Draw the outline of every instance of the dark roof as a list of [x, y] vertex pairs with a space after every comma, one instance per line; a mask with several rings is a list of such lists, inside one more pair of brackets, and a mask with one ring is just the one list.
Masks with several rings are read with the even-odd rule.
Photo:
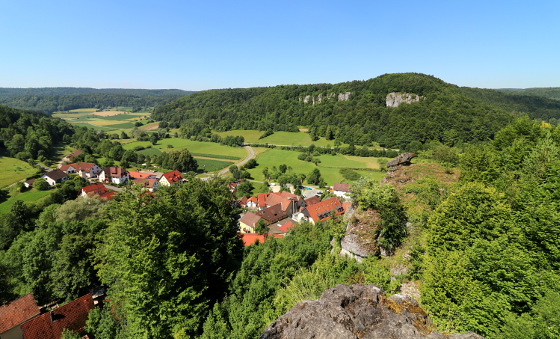
[[0, 334], [22, 323], [39, 314], [40, 310], [36, 302], [32, 293], [30, 293], [0, 307]]
[[37, 317], [32, 319], [21, 325], [24, 338], [59, 339], [64, 328], [66, 328], [74, 332], [79, 332], [84, 328], [90, 310], [94, 307], [94, 303], [91, 294], [87, 294], [73, 301], [50, 312], [45, 313]]
[[321, 202], [321, 199], [319, 197], [315, 196], [308, 198], [304, 200], [307, 207], [308, 206], [313, 205]]
[[284, 212], [282, 208], [282, 203], [281, 205], [280, 203], [275, 205], [259, 211], [256, 214], [263, 218], [265, 220], [269, 223], [272, 223], [283, 219], [287, 217], [286, 213]]
[[52, 180], [57, 181], [63, 178], [67, 177], [67, 174], [60, 170], [60, 169], [56, 169], [49, 172], [45, 173], [45, 176], [47, 176], [52, 179]]

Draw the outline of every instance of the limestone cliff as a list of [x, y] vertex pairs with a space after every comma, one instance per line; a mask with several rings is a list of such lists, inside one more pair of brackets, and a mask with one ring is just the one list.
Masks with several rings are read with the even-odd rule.
[[410, 104], [411, 103], [420, 101], [421, 97], [415, 94], [411, 93], [407, 93], [391, 92], [386, 97], [386, 106], [389, 107], [398, 107], [401, 103], [406, 103]]
[[387, 298], [382, 290], [374, 285], [337, 285], [336, 287], [326, 290], [318, 300], [301, 302], [268, 326], [260, 338], [264, 339], [299, 338], [333, 339], [400, 338], [406, 339], [425, 338], [479, 339], [483, 337], [473, 333], [448, 335], [437, 332], [424, 311], [415, 300], [402, 295], [395, 295]]

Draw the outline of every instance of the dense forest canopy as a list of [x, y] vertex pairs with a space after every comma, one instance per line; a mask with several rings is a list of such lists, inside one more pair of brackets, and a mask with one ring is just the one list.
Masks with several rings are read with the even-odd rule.
[[178, 98], [194, 92], [172, 89], [151, 90], [143, 89], [105, 89], [83, 88], [0, 88], [0, 104], [6, 105], [11, 107], [48, 113], [83, 108], [106, 108], [122, 106], [137, 108], [137, 109], [161, 106]]
[[[198, 129], [209, 128], [221, 131], [235, 129], [249, 129], [285, 131], [298, 131], [297, 126], [306, 126], [314, 136], [321, 136], [347, 143], [366, 144], [376, 141], [385, 146], [404, 148], [412, 141], [422, 142], [439, 141], [450, 145], [491, 139], [496, 131], [513, 119], [515, 113], [519, 115], [528, 114], [531, 118], [552, 119], [560, 118], [560, 103], [554, 100], [530, 96], [510, 95], [498, 91], [462, 88], [444, 82], [432, 76], [414, 73], [384, 75], [365, 81], [354, 81], [336, 84], [292, 85], [242, 89], [223, 89], [200, 92], [179, 99], [155, 110], [153, 117], [166, 123], [171, 127], [183, 126], [187, 129]], [[391, 107], [386, 106], [387, 95], [392, 92], [409, 93], [422, 99], [418, 102]]]

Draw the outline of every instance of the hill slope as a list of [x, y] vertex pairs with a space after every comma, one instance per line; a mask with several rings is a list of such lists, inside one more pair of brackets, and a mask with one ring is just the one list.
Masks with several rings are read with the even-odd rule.
[[172, 89], [151, 90], [143, 89], [105, 89], [83, 88], [73, 88], [61, 87], [59, 88], [0, 88], [0, 104], [21, 109], [40, 111], [46, 113], [83, 108], [104, 108], [120, 106], [143, 108], [161, 106], [178, 98], [194, 92]]
[[[426, 142], [436, 140], [451, 144], [459, 142], [486, 140], [513, 118], [512, 111], [518, 111], [511, 102], [496, 104], [491, 98], [495, 91], [489, 94], [490, 98], [481, 98], [480, 93], [463, 89], [428, 75], [413, 73], [387, 74], [365, 81], [354, 81], [336, 84], [292, 85], [283, 85], [265, 88], [225, 89], [200, 92], [179, 99], [155, 110], [153, 117], [166, 123], [172, 127], [187, 125], [186, 130], [196, 130], [194, 135], [208, 127], [220, 131], [235, 129], [249, 129], [294, 131], [299, 126], [307, 126], [313, 135], [339, 140], [346, 143], [367, 144], [377, 140], [381, 145], [404, 148], [412, 141]], [[410, 94], [410, 98], [422, 98], [417, 102], [387, 108], [387, 95], [394, 92]], [[549, 115], [560, 116], [560, 107], [554, 108]], [[478, 92], [488, 95], [483, 89]]]

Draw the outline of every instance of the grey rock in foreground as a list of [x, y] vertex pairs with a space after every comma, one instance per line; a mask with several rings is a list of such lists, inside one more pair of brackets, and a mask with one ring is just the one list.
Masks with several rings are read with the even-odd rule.
[[395, 158], [389, 161], [387, 165], [388, 168], [405, 165], [406, 166], [410, 165], [411, 163], [412, 158], [416, 157], [417, 156], [413, 153], [409, 152], [406, 152], [399, 155]]
[[265, 339], [296, 338], [333, 339], [404, 338], [432, 338], [479, 339], [483, 337], [473, 333], [446, 335], [435, 331], [426, 314], [416, 301], [403, 295], [395, 295], [387, 298], [382, 290], [374, 285], [337, 285], [336, 287], [326, 290], [318, 300], [301, 302], [268, 326], [260, 338]]

